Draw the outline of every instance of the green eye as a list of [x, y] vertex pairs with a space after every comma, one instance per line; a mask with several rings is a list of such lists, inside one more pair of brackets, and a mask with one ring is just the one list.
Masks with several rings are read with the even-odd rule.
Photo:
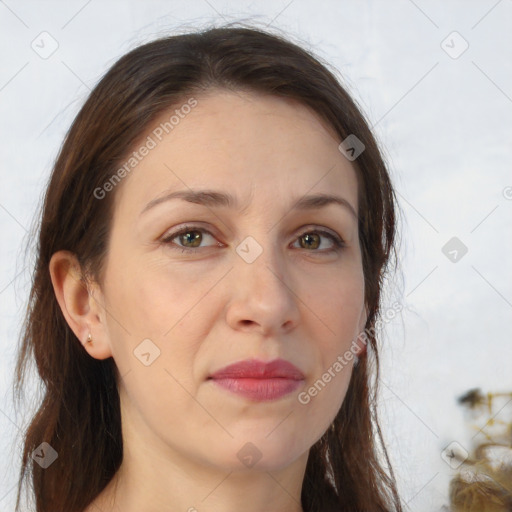
[[316, 249], [321, 246], [322, 241], [322, 237], [329, 239], [332, 243], [333, 247], [327, 249], [323, 251], [312, 251], [315, 252], [329, 252], [342, 249], [346, 246], [343, 240], [337, 236], [329, 232], [321, 230], [314, 230], [305, 232], [303, 234], [299, 235], [298, 240], [304, 240], [304, 246], [302, 243], [301, 246], [307, 250]]
[[[321, 254], [334, 252], [342, 250], [346, 246], [344, 241], [338, 236], [332, 233], [322, 230], [310, 230], [304, 232], [297, 237], [301, 248], [309, 252], [317, 252]], [[210, 236], [214, 240], [214, 236], [209, 231], [201, 227], [195, 226], [185, 226], [185, 227], [168, 235], [161, 242], [167, 245], [174, 250], [178, 250], [185, 252], [197, 253], [201, 248], [201, 244], [204, 240], [204, 235]], [[317, 250], [322, 244], [323, 238], [327, 239], [331, 242], [331, 246], [323, 250]], [[221, 247], [220, 242], [206, 247], [216, 246]], [[173, 241], [177, 238], [177, 242]]]
[[[162, 242], [170, 245], [171, 248], [180, 250], [184, 252], [188, 251], [193, 252], [197, 252], [196, 250], [204, 239], [203, 234], [210, 235], [213, 239], [213, 235], [208, 231], [203, 228], [187, 226], [186, 227], [176, 232], [170, 234], [163, 239]], [[179, 245], [172, 241], [178, 238]]]

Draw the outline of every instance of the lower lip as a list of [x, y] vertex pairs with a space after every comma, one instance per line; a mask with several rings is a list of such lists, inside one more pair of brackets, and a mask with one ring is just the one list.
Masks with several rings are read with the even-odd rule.
[[278, 399], [292, 392], [298, 388], [303, 381], [283, 378], [270, 378], [266, 379], [246, 378], [222, 378], [218, 379], [212, 379], [216, 384], [232, 392], [256, 401], [269, 401]]

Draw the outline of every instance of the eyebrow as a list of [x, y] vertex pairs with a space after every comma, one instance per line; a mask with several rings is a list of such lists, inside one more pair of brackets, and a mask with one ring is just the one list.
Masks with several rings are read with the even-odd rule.
[[[175, 199], [180, 199], [191, 203], [203, 205], [209, 207], [216, 207], [239, 208], [239, 204], [236, 198], [232, 194], [214, 190], [181, 190], [168, 193], [152, 200], [141, 211], [140, 215], [160, 204]], [[341, 206], [350, 212], [353, 217], [357, 220], [358, 216], [354, 208], [348, 200], [340, 196], [322, 193], [310, 195], [301, 197], [292, 204], [290, 210], [310, 210], [323, 208], [333, 204]]]

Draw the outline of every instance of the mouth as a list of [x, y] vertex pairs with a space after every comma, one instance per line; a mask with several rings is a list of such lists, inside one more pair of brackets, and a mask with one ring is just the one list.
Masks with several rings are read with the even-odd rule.
[[299, 387], [305, 379], [304, 374], [293, 364], [281, 358], [267, 363], [251, 359], [232, 364], [214, 373], [208, 377], [213, 383], [230, 392], [255, 401], [265, 401], [276, 400], [291, 393]]
[[293, 392], [301, 385], [302, 381], [282, 378], [266, 379], [260, 379], [240, 378], [238, 379], [228, 378], [222, 379], [211, 379], [214, 383], [224, 389], [228, 390], [229, 392], [243, 396], [254, 401], [267, 401], [276, 400]]

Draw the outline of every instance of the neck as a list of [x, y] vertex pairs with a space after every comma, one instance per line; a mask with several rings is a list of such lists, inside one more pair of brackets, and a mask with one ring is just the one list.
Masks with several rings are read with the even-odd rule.
[[[119, 470], [100, 496], [95, 508], [90, 511], [115, 512], [162, 512], [200, 512], [206, 510], [210, 512], [237, 512], [242, 509], [246, 512], [303, 512], [300, 499], [307, 454], [286, 468], [275, 471], [238, 470], [223, 471], [210, 467], [199, 466], [190, 461], [183, 461], [178, 459], [166, 460], [156, 453], [149, 457], [147, 451], [142, 459], [131, 448], [126, 450], [122, 465]], [[140, 448], [144, 451], [144, 444], [140, 443]]]

